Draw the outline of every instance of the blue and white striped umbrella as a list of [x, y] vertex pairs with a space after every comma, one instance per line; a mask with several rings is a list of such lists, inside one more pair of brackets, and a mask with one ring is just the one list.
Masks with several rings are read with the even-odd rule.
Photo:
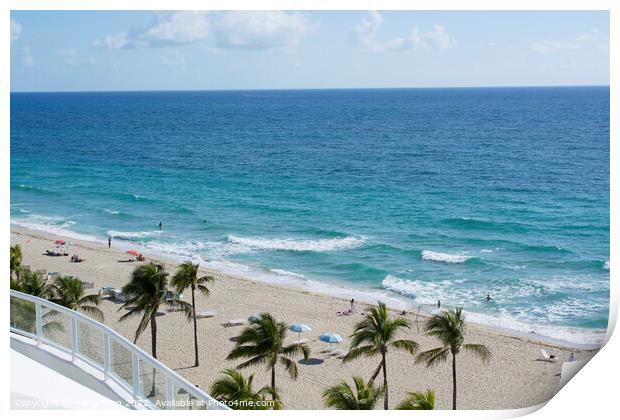
[[293, 325], [289, 326], [289, 330], [295, 332], [299, 333], [299, 340], [301, 340], [301, 333], [303, 332], [307, 332], [311, 331], [311, 327], [305, 324], [291, 324]]
[[337, 334], [331, 333], [326, 333], [322, 335], [318, 338], [322, 341], [330, 344], [330, 348], [331, 350], [333, 344], [335, 343], [339, 343], [343, 341], [342, 337]]
[[301, 333], [303, 332], [307, 332], [311, 331], [311, 329], [308, 325], [304, 324], [292, 324], [289, 328], [290, 331]]
[[258, 321], [262, 319], [262, 316], [259, 314], [257, 313], [252, 315], [247, 319], [251, 322]]

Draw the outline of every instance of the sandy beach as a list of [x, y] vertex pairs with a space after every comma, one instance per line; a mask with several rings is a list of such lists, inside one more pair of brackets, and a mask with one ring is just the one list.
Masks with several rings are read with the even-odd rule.
[[[213, 272], [217, 280], [210, 287], [211, 295], [207, 297], [197, 295], [197, 310], [217, 310], [215, 318], [198, 319], [201, 366], [194, 368], [192, 325], [180, 313], [168, 312], [158, 318], [158, 358], [202, 389], [208, 390], [220, 371], [237, 363], [225, 360], [243, 326], [225, 327], [229, 319], [246, 318], [254, 313], [269, 312], [282, 322], [293, 323], [302, 322], [311, 326], [313, 331], [304, 335], [311, 349], [311, 361], [299, 363], [299, 377], [295, 382], [279, 367], [277, 373], [277, 383], [286, 409], [324, 409], [321, 393], [324, 389], [342, 379], [350, 379], [353, 374], [368, 379], [379, 362], [379, 358], [361, 359], [347, 363], [323, 352], [326, 345], [317, 339], [324, 332], [334, 332], [345, 338], [339, 348], [348, 349], [353, 325], [362, 318], [367, 304], [359, 305], [357, 313], [351, 316], [338, 316], [336, 312], [348, 309], [348, 302], [343, 299]], [[572, 351], [578, 359], [591, 358], [595, 352], [551, 343], [470, 324], [466, 338], [467, 342], [484, 344], [492, 351], [492, 357], [488, 365], [466, 354], [459, 355], [458, 363], [459, 401], [459, 409], [503, 409], [528, 407], [547, 401], [558, 390], [562, 360], [566, 361]], [[108, 249], [107, 244], [71, 239], [70, 255], [77, 254], [87, 261], [72, 264], [69, 257], [51, 257], [44, 255], [45, 250], [53, 248], [53, 237], [47, 234], [19, 229], [11, 226], [11, 245], [20, 244], [23, 251], [23, 264], [31, 268], [75, 276], [94, 285], [93, 294], [105, 286], [123, 287], [139, 262], [119, 262], [129, 257], [121, 249]], [[393, 408], [409, 391], [431, 389], [436, 392], [438, 409], [449, 409], [451, 405], [451, 372], [449, 363], [432, 368], [414, 364], [414, 358], [406, 353], [392, 351], [388, 356], [390, 404]], [[104, 322], [132, 340], [138, 319], [118, 323], [120, 303], [104, 300], [100, 306], [105, 316]], [[422, 316], [417, 331], [416, 314], [406, 314], [412, 328], [403, 336], [418, 342], [422, 351], [438, 346], [438, 342], [422, 333]], [[256, 374], [255, 385], [267, 385], [270, 377], [262, 366], [244, 371]], [[541, 347], [554, 354], [560, 362], [552, 363], [539, 360]], [[150, 353], [150, 338], [148, 328], [136, 343]], [[163, 261], [171, 275], [176, 271], [176, 263], [147, 255], [147, 260]], [[297, 334], [290, 332], [289, 340], [297, 339]], [[189, 290], [183, 298], [189, 301]]]

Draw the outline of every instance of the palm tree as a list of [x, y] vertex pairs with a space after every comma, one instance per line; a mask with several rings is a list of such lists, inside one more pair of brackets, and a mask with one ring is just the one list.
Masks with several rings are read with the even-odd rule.
[[14, 274], [17, 281], [19, 279], [19, 273], [23, 257], [21, 246], [18, 243], [10, 248], [10, 275], [12, 279]]
[[343, 359], [344, 363], [364, 356], [371, 357], [377, 355], [381, 355], [381, 361], [370, 380], [373, 381], [382, 369], [383, 373], [383, 388], [385, 393], [384, 402], [384, 409], [388, 410], [388, 392], [387, 361], [386, 357], [389, 348], [404, 350], [413, 355], [417, 351], [418, 345], [415, 341], [403, 339], [397, 340], [395, 338], [399, 330], [409, 328], [409, 322], [403, 318], [397, 318], [393, 319], [389, 317], [388, 310], [384, 303], [379, 302], [377, 307], [371, 309], [364, 319], [356, 324], [354, 332], [351, 336], [352, 340], [349, 352]]
[[[221, 372], [224, 376], [216, 380], [211, 387], [211, 395], [216, 399], [223, 402], [230, 407], [234, 409], [245, 410], [255, 410], [266, 409], [270, 407], [274, 409], [281, 409], [282, 407], [279, 396], [275, 388], [267, 386], [263, 387], [256, 391], [253, 390], [253, 384], [254, 376], [253, 374], [246, 378], [242, 373], [234, 369], [227, 369]], [[267, 396], [271, 396], [271, 401], [267, 400]]]
[[465, 319], [462, 313], [462, 308], [457, 308], [454, 310], [447, 310], [438, 315], [434, 315], [426, 321], [425, 328], [426, 334], [438, 338], [441, 342], [443, 346], [420, 353], [417, 358], [416, 363], [423, 362], [429, 367], [447, 360], [449, 352], [452, 358], [453, 400], [453, 410], [456, 410], [457, 392], [456, 357], [462, 349], [467, 351], [486, 362], [490, 359], [491, 354], [487, 347], [481, 344], [464, 344], [465, 328]]
[[[121, 316], [119, 320], [124, 321], [129, 318], [143, 314], [135, 333], [134, 344], [150, 323], [151, 331], [151, 338], [152, 356], [157, 359], [157, 332], [156, 315], [161, 305], [164, 304], [172, 305], [166, 298], [168, 273], [163, 265], [151, 262], [139, 266], [133, 271], [131, 279], [122, 289], [122, 293], [126, 296], [126, 300], [119, 310], [125, 309], [129, 309], [128, 312]], [[173, 305], [179, 305], [188, 317], [191, 316], [191, 308], [187, 303], [180, 301], [175, 301]]]
[[83, 283], [78, 279], [71, 276], [61, 276], [56, 278], [51, 286], [51, 301], [60, 305], [76, 311], [81, 311], [98, 320], [103, 320], [103, 312], [97, 307], [100, 302], [100, 298], [98, 294], [85, 295]]
[[276, 389], [276, 380], [275, 367], [279, 361], [292, 378], [296, 379], [298, 375], [297, 364], [289, 358], [302, 354], [305, 361], [309, 358], [310, 350], [306, 344], [296, 343], [284, 345], [288, 327], [286, 323], [277, 321], [268, 313], [263, 313], [251, 321], [250, 325], [242, 331], [234, 348], [227, 357], [227, 361], [243, 358], [249, 359], [238, 365], [236, 369], [242, 369], [251, 366], [262, 364], [266, 364], [271, 371], [271, 388]]
[[199, 264], [194, 264], [190, 261], [185, 261], [179, 268], [179, 269], [172, 279], [172, 286], [176, 288], [177, 293], [182, 293], [186, 288], [191, 288], [192, 300], [192, 309], [194, 333], [195, 367], [199, 366], [198, 343], [195, 297], [195, 291], [196, 289], [204, 295], [209, 295], [210, 291], [205, 284], [214, 281], [213, 277], [209, 275], [198, 277]]
[[435, 406], [435, 394], [433, 390], [428, 390], [425, 392], [410, 392], [405, 400], [402, 401], [397, 407], [398, 410], [433, 410]]
[[20, 272], [19, 279], [11, 280], [11, 288], [25, 293], [45, 299], [50, 299], [53, 293], [53, 289], [40, 274], [26, 269], [22, 268], [18, 271]]
[[384, 396], [384, 388], [375, 388], [372, 380], [365, 384], [362, 378], [355, 376], [353, 378], [355, 389], [354, 391], [346, 381], [341, 381], [337, 384], [326, 389], [323, 393], [324, 402], [327, 407], [334, 408], [341, 410], [373, 410], [378, 400]]

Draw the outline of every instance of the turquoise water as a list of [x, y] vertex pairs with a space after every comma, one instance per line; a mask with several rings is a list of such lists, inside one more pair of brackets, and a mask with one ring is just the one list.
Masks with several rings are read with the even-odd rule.
[[340, 296], [385, 301], [405, 309], [437, 303], [464, 306], [471, 320], [579, 343], [598, 343], [607, 324], [609, 296], [609, 89], [605, 87], [582, 88], [417, 89], [371, 90], [11, 94], [11, 223], [78, 239], [104, 240], [111, 234], [115, 248], [135, 248], [180, 260], [191, 258], [206, 266], [267, 281], [289, 284]]

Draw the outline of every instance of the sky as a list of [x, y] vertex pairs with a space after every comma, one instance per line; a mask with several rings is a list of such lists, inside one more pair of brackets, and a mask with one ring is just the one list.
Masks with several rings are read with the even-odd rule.
[[11, 16], [11, 91], [195, 90], [426, 87], [527, 86], [566, 85], [609, 85], [609, 12], [577, 11], [530, 12], [526, 11], [481, 12], [477, 11], [310, 11], [151, 12], [147, 11], [12, 11]]

